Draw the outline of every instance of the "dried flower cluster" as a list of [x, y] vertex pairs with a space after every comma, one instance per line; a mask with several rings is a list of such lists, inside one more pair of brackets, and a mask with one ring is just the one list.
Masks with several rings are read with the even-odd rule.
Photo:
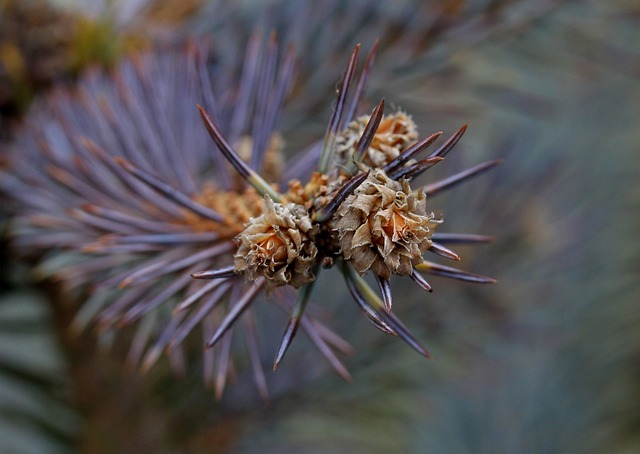
[[[404, 112], [400, 111], [390, 115], [384, 116], [363, 158], [363, 163], [371, 168], [382, 167], [395, 158], [418, 140], [418, 133], [416, 123]], [[336, 141], [336, 154], [342, 161], [347, 162], [351, 159], [366, 126], [370, 119], [370, 115], [364, 115], [355, 120], [350, 122], [347, 128], [341, 132]]]
[[412, 275], [414, 266], [422, 262], [422, 256], [432, 245], [431, 237], [438, 223], [434, 218], [433, 213], [427, 214], [425, 196], [423, 192], [413, 193], [407, 180], [397, 181], [389, 178], [382, 170], [376, 169], [368, 176], [367, 180], [350, 195], [336, 212], [331, 224], [339, 239], [341, 252], [345, 260], [351, 261], [358, 272], [363, 274], [370, 270], [378, 276], [387, 280], [391, 274]]
[[[198, 327], [205, 341], [204, 376], [220, 396], [233, 370], [231, 332], [242, 315], [243, 333], [258, 390], [266, 399], [267, 392], [251, 304], [265, 287], [272, 302], [290, 315], [272, 367], [278, 366], [300, 326], [336, 370], [348, 380], [349, 375], [336, 352], [350, 352], [350, 345], [306, 311], [316, 277], [322, 267], [339, 266], [351, 295], [371, 322], [383, 332], [397, 335], [424, 356], [430, 355], [392, 313], [391, 274], [409, 276], [422, 288], [431, 290], [422, 273], [476, 282], [494, 282], [488, 278], [424, 260], [426, 251], [458, 261], [458, 256], [443, 244], [488, 242], [487, 236], [434, 232], [441, 221], [427, 210], [428, 197], [495, 166], [497, 161], [485, 163], [444, 180], [424, 186], [413, 186], [415, 178], [443, 159], [465, 132], [465, 126], [424, 159], [419, 156], [438, 139], [440, 132], [420, 139], [414, 122], [402, 111], [385, 117], [383, 100], [369, 114], [354, 120], [376, 52], [374, 45], [354, 85], [359, 49], [357, 45], [346, 67], [324, 141], [286, 169], [304, 174], [315, 164], [316, 168], [308, 182], [288, 176], [280, 193], [279, 179], [281, 142], [275, 123], [291, 84], [294, 64], [292, 51], [280, 56], [275, 39], [264, 43], [258, 34], [250, 41], [241, 73], [207, 77], [205, 55], [193, 47], [178, 55], [145, 56], [123, 64], [113, 77], [92, 73], [81, 82], [77, 93], [56, 92], [31, 115], [28, 127], [19, 135], [10, 156], [10, 169], [0, 180], [2, 189], [10, 195], [16, 214], [13, 233], [16, 247], [45, 254], [38, 271], [61, 278], [69, 287], [88, 288], [90, 294], [75, 323], [82, 328], [95, 320], [100, 331], [138, 325], [130, 359], [148, 369], [166, 351], [174, 367], [182, 368], [184, 340]], [[370, 271], [376, 277], [381, 293], [372, 290], [362, 276]], [[240, 80], [237, 91], [216, 84]], [[213, 94], [222, 91], [231, 95], [218, 99]], [[205, 127], [198, 122], [196, 104]], [[217, 150], [206, 139], [207, 130]]]
[[264, 276], [270, 287], [290, 285], [297, 289], [302, 285], [313, 281], [315, 277], [312, 269], [318, 250], [310, 236], [314, 227], [311, 220], [303, 206], [291, 203], [284, 205], [274, 202], [266, 195], [264, 202], [263, 214], [255, 218], [251, 218], [246, 229], [238, 237], [239, 246], [235, 256], [235, 273], [242, 273], [247, 272], [253, 281], [260, 276]]

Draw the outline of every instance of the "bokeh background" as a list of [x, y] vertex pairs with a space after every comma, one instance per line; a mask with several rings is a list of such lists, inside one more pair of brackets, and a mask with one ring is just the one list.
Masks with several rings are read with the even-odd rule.
[[[7, 145], [35, 99], [59, 83], [72, 84], [88, 67], [111, 68], [128, 53], [179, 45], [189, 39], [206, 40], [219, 55], [219, 64], [236, 65], [254, 28], [278, 30], [284, 42], [293, 42], [300, 57], [298, 81], [280, 122], [289, 154], [323, 136], [340, 70], [356, 41], [368, 48], [378, 36], [382, 44], [368, 95], [373, 106], [381, 96], [413, 114], [423, 134], [438, 130], [451, 133], [464, 122], [470, 125], [462, 141], [438, 171], [441, 177], [488, 159], [504, 158], [502, 167], [432, 200], [432, 208], [444, 214], [448, 231], [473, 232], [497, 236], [494, 244], [459, 248], [463, 268], [498, 278], [499, 285], [477, 286], [433, 278], [434, 293], [426, 295], [410, 285], [395, 282], [396, 312], [435, 355], [435, 362], [427, 362], [401, 342], [370, 328], [344, 290], [332, 285], [335, 275], [324, 275], [324, 294], [316, 296], [333, 316], [332, 326], [354, 346], [357, 354], [345, 359], [354, 379], [350, 384], [335, 376], [305, 339], [296, 339], [290, 356], [269, 379], [273, 395], [269, 406], [260, 401], [249, 377], [240, 376], [220, 403], [203, 387], [198, 369], [174, 378], [162, 363], [145, 375], [127, 366], [125, 348], [103, 349], [93, 332], [71, 333], [68, 328], [78, 303], [53, 282], [39, 280], [37, 264], [17, 258], [3, 236], [0, 311], [0, 453], [203, 453], [640, 453], [640, 249], [637, 244], [640, 221], [640, 6], [635, 0], [522, 1], [452, 0], [441, 2], [388, 1], [255, 2], [45, 0], [41, 1], [1, 0], [0, 5], [0, 138]], [[284, 323], [265, 309], [261, 328], [274, 342], [265, 348], [264, 365], [270, 364]], [[11, 212], [2, 208], [2, 231], [9, 230]]]

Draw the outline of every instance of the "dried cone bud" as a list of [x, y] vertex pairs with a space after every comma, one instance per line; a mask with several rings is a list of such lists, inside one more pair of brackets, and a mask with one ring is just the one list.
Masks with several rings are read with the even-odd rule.
[[[362, 162], [367, 166], [375, 168], [383, 166], [394, 159], [403, 151], [407, 149], [417, 141], [418, 135], [416, 124], [406, 113], [400, 111], [393, 114], [384, 116]], [[343, 163], [349, 162], [356, 148], [360, 138], [370, 117], [369, 115], [364, 115], [353, 121], [349, 125], [337, 138], [337, 153]]]
[[318, 250], [309, 237], [313, 226], [311, 221], [304, 207], [291, 203], [284, 205], [274, 202], [266, 196], [264, 202], [264, 211], [260, 216], [251, 219], [249, 224], [244, 231], [239, 234], [236, 239], [239, 243], [239, 248], [235, 256], [235, 272], [240, 273], [247, 272], [252, 279], [262, 276], [266, 278], [268, 286], [271, 288], [288, 284], [296, 288], [306, 283], [313, 281], [315, 277], [311, 269]]
[[359, 273], [363, 274], [370, 269], [379, 276], [387, 278], [392, 274], [411, 275], [413, 266], [422, 262], [422, 255], [431, 245], [431, 235], [440, 221], [433, 219], [433, 214], [426, 213], [424, 192], [413, 194], [407, 180], [398, 181], [392, 180], [382, 170], [374, 170], [363, 184], [340, 206], [332, 220], [332, 227], [340, 242], [343, 257], [351, 261]]

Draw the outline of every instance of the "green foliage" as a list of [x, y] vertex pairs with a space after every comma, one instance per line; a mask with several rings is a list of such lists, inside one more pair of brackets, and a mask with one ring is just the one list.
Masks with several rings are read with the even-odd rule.
[[65, 358], [59, 348], [52, 326], [50, 310], [45, 299], [36, 292], [16, 291], [5, 295], [0, 300], [0, 387], [0, 438], [2, 442], [2, 452], [7, 454], [50, 453], [74, 452], [73, 448], [79, 427], [78, 417], [69, 405], [69, 382]]

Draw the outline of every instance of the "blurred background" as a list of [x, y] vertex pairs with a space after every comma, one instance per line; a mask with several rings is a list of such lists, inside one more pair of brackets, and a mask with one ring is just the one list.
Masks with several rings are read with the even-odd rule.
[[[334, 316], [331, 326], [354, 346], [356, 353], [345, 360], [354, 380], [348, 384], [333, 374], [305, 339], [296, 339], [291, 356], [268, 378], [273, 395], [269, 406], [261, 403], [249, 379], [241, 376], [219, 403], [202, 384], [199, 370], [176, 379], [162, 363], [145, 376], [125, 365], [126, 348], [102, 349], [93, 332], [72, 335], [68, 329], [78, 301], [71, 301], [54, 282], [38, 280], [33, 263], [17, 259], [3, 235], [0, 310], [0, 453], [203, 453], [640, 453], [640, 248], [636, 245], [640, 222], [640, 5], [636, 0], [527, 1], [489, 0], [320, 2], [276, 1], [135, 0], [116, 2], [92, 0], [0, 0], [0, 139], [7, 144], [36, 99], [58, 84], [72, 84], [90, 67], [108, 71], [128, 53], [178, 45], [191, 38], [211, 43], [222, 65], [240, 59], [253, 29], [277, 30], [283, 41], [293, 43], [300, 58], [297, 82], [279, 124], [290, 154], [322, 137], [341, 70], [353, 45], [360, 41], [367, 50], [378, 36], [381, 46], [367, 97], [374, 106], [380, 97], [412, 114], [423, 135], [440, 129], [450, 134], [466, 122], [470, 129], [435, 176], [445, 176], [489, 159], [503, 158], [500, 168], [433, 199], [431, 209], [443, 213], [447, 230], [496, 236], [494, 244], [458, 248], [464, 269], [498, 278], [497, 286], [480, 286], [432, 278], [433, 294], [393, 281], [397, 314], [430, 349], [436, 360], [428, 363], [399, 340], [384, 336], [365, 322], [348, 294], [330, 285], [335, 276], [325, 273], [325, 294], [317, 296]], [[264, 365], [271, 363], [283, 324], [277, 320], [272, 345], [265, 348]], [[7, 232], [11, 214], [2, 208], [2, 232]], [[313, 364], [313, 373], [303, 372], [301, 364]]]

